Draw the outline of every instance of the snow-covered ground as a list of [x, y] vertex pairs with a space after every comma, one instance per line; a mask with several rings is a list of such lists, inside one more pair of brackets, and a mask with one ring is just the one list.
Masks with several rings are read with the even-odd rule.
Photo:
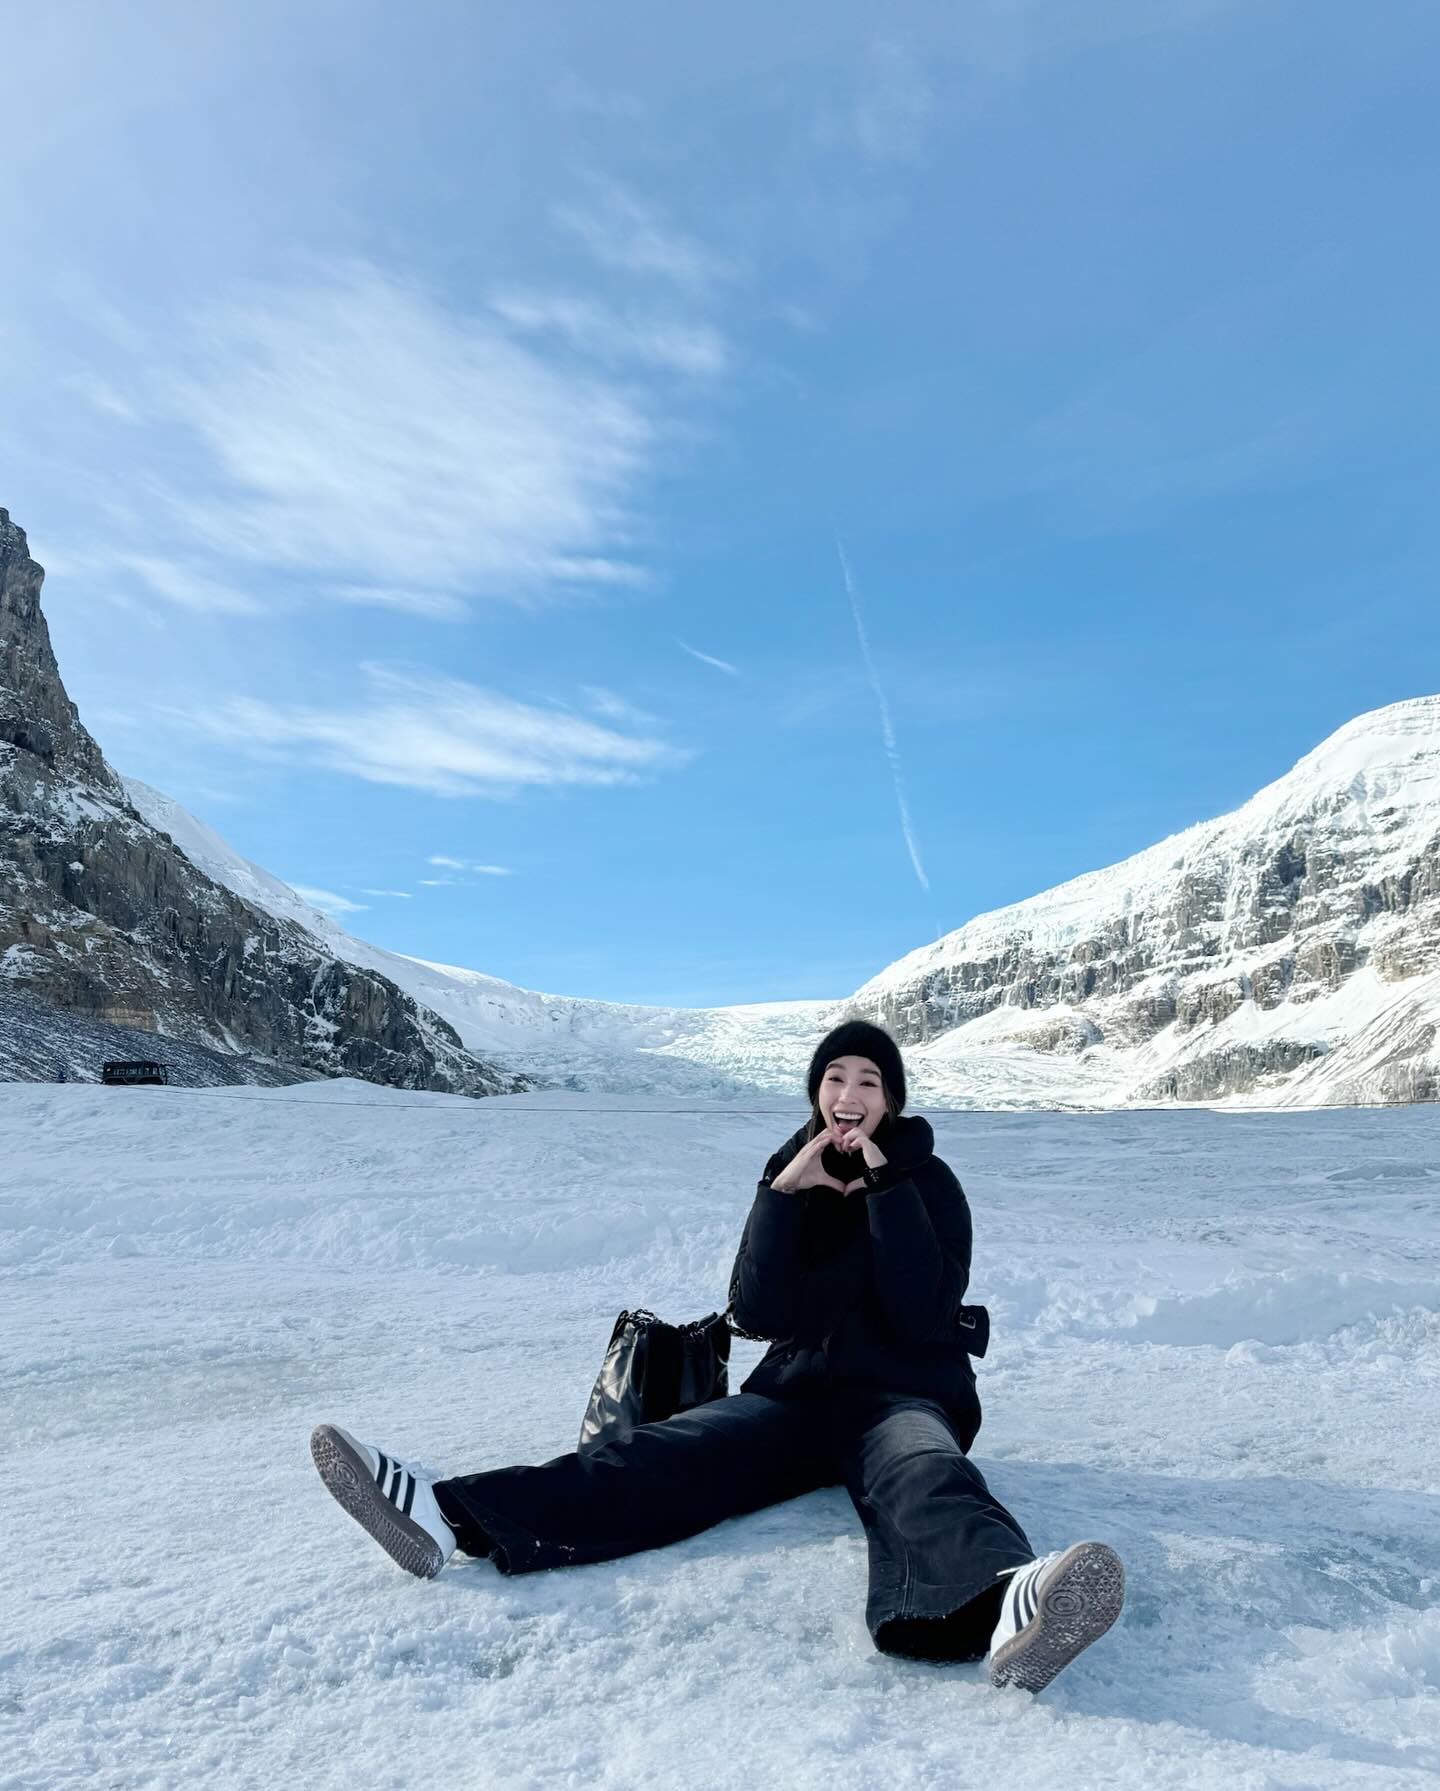
[[[795, 1101], [663, 1112], [664, 1100], [547, 1093], [478, 1102], [336, 1082], [274, 1091], [0, 1085], [0, 1422], [11, 1448], [0, 1576], [0, 1791], [73, 1786], [658, 1787], [1172, 1787], [1432, 1787], [1440, 1767], [1440, 1110], [933, 1114], [941, 1150], [969, 1191], [978, 1231], [974, 1291], [995, 1319], [976, 1457], [1042, 1549], [1094, 1534], [1123, 1552], [1131, 1586], [1123, 1621], [1038, 1699], [988, 1688], [978, 1666], [932, 1667], [878, 1655], [865, 1632], [862, 1535], [842, 1488], [828, 1489], [643, 1557], [515, 1579], [467, 1561], [426, 1585], [401, 1574], [324, 1494], [305, 1441], [323, 1417], [447, 1470], [543, 1459], [571, 1447], [615, 1311], [630, 1303], [689, 1318], [721, 1305], [735, 1241], [763, 1158], [803, 1117]], [[736, 1343], [735, 1383], [761, 1350]]]

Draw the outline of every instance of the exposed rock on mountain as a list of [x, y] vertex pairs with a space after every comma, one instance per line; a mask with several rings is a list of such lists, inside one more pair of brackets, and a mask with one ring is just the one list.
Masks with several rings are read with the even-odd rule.
[[[725, 1100], [754, 1093], [757, 1067], [772, 1073], [779, 1067], [776, 1036], [758, 1023], [759, 1008], [703, 1010], [636, 1005], [526, 990], [483, 972], [417, 960], [358, 939], [264, 868], [242, 857], [214, 830], [168, 796], [135, 778], [123, 779], [128, 797], [151, 825], [171, 835], [196, 865], [249, 903], [305, 930], [327, 953], [387, 977], [453, 1026], [467, 1050], [481, 1057], [495, 1057], [547, 1087], [601, 1093], [645, 1092], [685, 1099]], [[734, 1048], [707, 1061], [683, 1042], [732, 1014], [740, 1017], [730, 1032]], [[783, 1029], [795, 1030], [797, 1012], [810, 1013], [826, 1003], [775, 1004]]]
[[[970, 1052], [989, 1060], [970, 1065], [990, 1087], [1008, 1060], [1019, 1087], [1038, 1078], [1087, 1102], [1205, 1101], [1245, 1094], [1280, 1104], [1434, 1099], [1440, 1089], [1440, 696], [1403, 701], [1354, 719], [1232, 814], [1196, 825], [1122, 862], [988, 915], [894, 963], [858, 991], [851, 1002], [954, 1078], [964, 1075]], [[1048, 1077], [1037, 1063], [1046, 1054], [1068, 1054], [1073, 1063]]]
[[525, 1067], [550, 1086], [720, 1100], [756, 1090], [794, 1105], [815, 1040], [844, 1013], [863, 1012], [893, 1027], [904, 1043], [914, 1102], [939, 1106], [1099, 1108], [1146, 1102], [1226, 1102], [1266, 1106], [1430, 1099], [1440, 1075], [1440, 904], [1435, 895], [1440, 806], [1440, 697], [1398, 704], [1352, 721], [1235, 814], [1197, 826], [1122, 863], [985, 917], [897, 962], [846, 1001], [799, 1001], [700, 1009], [643, 1007], [538, 993], [479, 972], [405, 958], [355, 939], [161, 793], [128, 779], [130, 800], [211, 875], [248, 900], [304, 927], [332, 953], [390, 976], [455, 1027], [467, 1047]]
[[0, 991], [0, 1080], [99, 1082], [103, 1063], [110, 1060], [161, 1059], [168, 1068], [171, 1082], [188, 1088], [299, 1085], [319, 1075], [264, 1058], [235, 1051], [222, 1051], [169, 1036], [157, 1039], [155, 1034]]
[[248, 904], [199, 870], [166, 834], [144, 821], [65, 694], [40, 605], [43, 570], [29, 555], [24, 533], [0, 509], [0, 979], [12, 992], [78, 1014], [264, 1059], [277, 1066], [411, 1087], [480, 1094], [523, 1088], [529, 1083], [467, 1052], [452, 1028], [387, 979], [322, 950], [304, 929]]
[[409, 959], [354, 938], [156, 789], [115, 776], [80, 723], [58, 677], [38, 601], [41, 572], [0, 510], [0, 976], [18, 991], [116, 1023], [153, 1029], [309, 1072], [476, 1093], [531, 1085], [720, 1100], [759, 1090], [794, 1104], [815, 1039], [842, 1014], [863, 1013], [891, 1027], [905, 1047], [914, 1103], [942, 1106], [1102, 1108], [1136, 1103], [1221, 1102], [1271, 1106], [1440, 1098], [1440, 696], [1406, 700], [1352, 720], [1234, 813], [1196, 825], [1116, 865], [976, 919], [886, 968], [850, 998], [684, 1010], [593, 1001], [521, 989], [482, 972]]

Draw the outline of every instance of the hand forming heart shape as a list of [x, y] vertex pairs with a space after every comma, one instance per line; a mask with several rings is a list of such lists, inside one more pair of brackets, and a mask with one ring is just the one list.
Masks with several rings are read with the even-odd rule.
[[826, 1127], [805, 1145], [773, 1179], [770, 1185], [774, 1190], [796, 1192], [813, 1187], [827, 1187], [848, 1195], [864, 1187], [863, 1176], [843, 1184], [827, 1172], [819, 1159], [825, 1147], [832, 1144], [843, 1154], [859, 1154], [868, 1166], [882, 1166], [886, 1160], [872, 1140], [855, 1130], [841, 1136], [833, 1127]]

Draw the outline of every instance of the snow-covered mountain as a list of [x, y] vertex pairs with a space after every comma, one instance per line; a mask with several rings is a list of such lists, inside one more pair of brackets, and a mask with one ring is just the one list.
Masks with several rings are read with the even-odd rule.
[[885, 1023], [925, 1061], [931, 1085], [1029, 1098], [1094, 1104], [1243, 1097], [1250, 1104], [1294, 1105], [1435, 1099], [1440, 1089], [1440, 699], [1426, 695], [1354, 718], [1233, 813], [1191, 827], [1120, 863], [986, 915], [889, 966], [854, 994], [853, 1005]]
[[842, 1013], [865, 1013], [892, 1028], [905, 1047], [916, 1102], [953, 1107], [1105, 1107], [1142, 1103], [1241, 1101], [1250, 1106], [1434, 1099], [1440, 1073], [1440, 697], [1422, 697], [1357, 717], [1232, 814], [1196, 825], [1124, 861], [973, 921], [883, 970], [847, 999], [692, 1009], [636, 1006], [540, 994], [474, 971], [408, 958], [359, 942], [161, 793], [129, 779], [130, 800], [216, 881], [312, 933], [329, 951], [390, 978], [452, 1025], [467, 1047], [531, 1072], [541, 1081], [579, 1088], [726, 1095], [746, 1087], [792, 1094], [816, 1037]]
[[401, 1086], [490, 1094], [526, 1085], [465, 1050], [449, 1025], [371, 969], [323, 947], [310, 928], [247, 900], [208, 876], [138, 812], [65, 692], [39, 600], [45, 572], [30, 556], [25, 535], [0, 508], [0, 988], [16, 999], [15, 1014], [0, 1015], [0, 1074], [46, 1074], [57, 1053], [72, 1067], [58, 1043], [37, 1056], [28, 1009], [36, 1000], [57, 1011], [56, 1040], [79, 1018], [106, 1028], [138, 1029], [247, 1059], [291, 1074], [348, 1074]]
[[234, 851], [218, 833], [170, 798], [137, 779], [127, 778], [124, 785], [131, 802], [153, 827], [168, 834], [198, 868], [251, 904], [306, 930], [334, 956], [386, 976], [451, 1025], [466, 1049], [531, 1075], [544, 1085], [608, 1092], [652, 1092], [721, 1099], [760, 1088], [793, 1097], [817, 1037], [840, 1002], [797, 1001], [698, 1009], [625, 1004], [532, 991], [475, 970], [439, 964], [391, 952], [356, 938], [280, 880]]
[[483, 1093], [524, 1082], [581, 1090], [729, 1099], [759, 1090], [793, 1097], [816, 1037], [843, 1014], [860, 1013], [890, 1026], [905, 1047], [914, 1103], [945, 1107], [1086, 1107], [1199, 1102], [1281, 1106], [1436, 1099], [1440, 1085], [1440, 696], [1416, 697], [1355, 718], [1233, 813], [1200, 823], [1127, 859], [975, 920], [886, 967], [849, 997], [691, 1009], [612, 1003], [524, 989], [479, 971], [410, 958], [358, 940], [160, 791], [113, 773], [64, 694], [39, 608], [40, 568], [29, 559], [22, 533], [0, 514], [0, 976], [14, 994], [308, 1071]]

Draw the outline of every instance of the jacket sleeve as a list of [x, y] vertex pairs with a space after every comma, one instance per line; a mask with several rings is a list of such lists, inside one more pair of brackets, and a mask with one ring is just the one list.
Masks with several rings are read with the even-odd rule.
[[933, 1158], [923, 1179], [928, 1185], [928, 1199], [913, 1177], [900, 1171], [866, 1196], [876, 1286], [881, 1305], [896, 1336], [903, 1342], [956, 1341], [963, 1335], [957, 1320], [968, 1286], [972, 1247], [971, 1217], [963, 1190], [948, 1166]]
[[768, 1339], [821, 1338], [833, 1330], [846, 1311], [858, 1301], [864, 1288], [853, 1255], [818, 1263], [805, 1260], [806, 1200], [803, 1192], [777, 1191], [762, 1179], [746, 1221], [730, 1282], [732, 1318], [740, 1329]]

